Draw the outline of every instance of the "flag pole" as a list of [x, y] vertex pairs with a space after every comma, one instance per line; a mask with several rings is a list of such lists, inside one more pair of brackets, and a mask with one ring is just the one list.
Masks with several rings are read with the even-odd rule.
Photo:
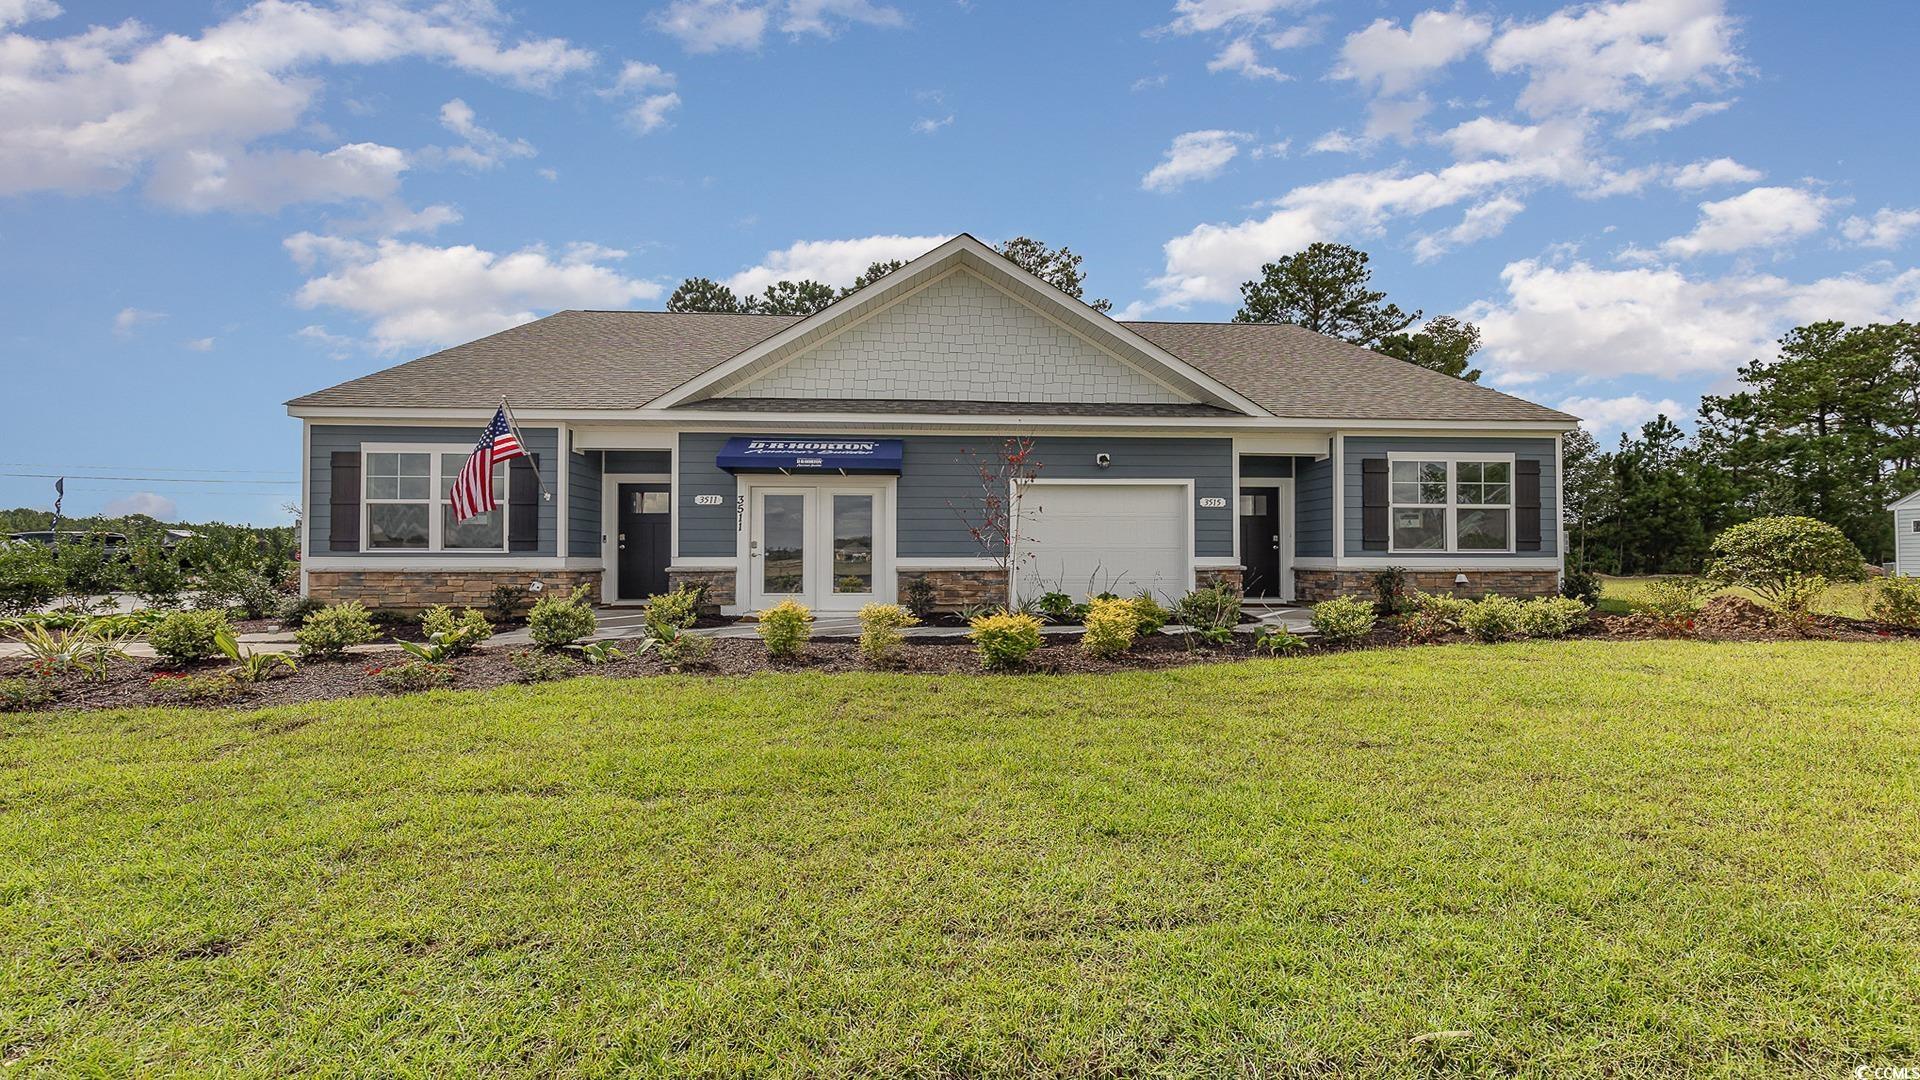
[[[500, 408], [506, 417], [510, 429], [521, 448], [530, 455], [526, 442], [521, 436], [513, 413], [507, 397], [503, 394], [500, 400]], [[534, 469], [536, 482], [540, 489], [544, 501], [549, 502], [553, 501], [553, 495], [546, 485], [536, 465]]]

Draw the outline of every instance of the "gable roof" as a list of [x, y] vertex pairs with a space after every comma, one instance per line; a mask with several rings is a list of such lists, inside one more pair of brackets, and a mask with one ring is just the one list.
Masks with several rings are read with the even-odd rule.
[[1894, 502], [1890, 509], [1897, 510], [1909, 508], [1920, 508], [1920, 490]]

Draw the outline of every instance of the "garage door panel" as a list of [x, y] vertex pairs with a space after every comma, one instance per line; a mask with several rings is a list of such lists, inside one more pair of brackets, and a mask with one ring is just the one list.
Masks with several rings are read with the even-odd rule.
[[1152, 485], [1063, 484], [1037, 486], [1023, 501], [1021, 554], [1016, 567], [1022, 600], [1056, 588], [1079, 599], [1100, 591], [1130, 593], [1144, 589], [1157, 595], [1176, 596], [1187, 591], [1190, 579], [1190, 531], [1186, 486]]

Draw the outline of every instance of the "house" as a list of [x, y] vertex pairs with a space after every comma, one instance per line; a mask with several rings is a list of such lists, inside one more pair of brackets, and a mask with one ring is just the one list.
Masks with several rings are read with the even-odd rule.
[[[677, 583], [701, 583], [726, 613], [752, 611], [789, 596], [828, 612], [899, 598], [910, 580], [925, 579], [936, 606], [959, 607], [1049, 591], [1178, 594], [1211, 581], [1241, 586], [1249, 596], [1306, 601], [1366, 590], [1377, 569], [1404, 566], [1420, 588], [1529, 595], [1553, 592], [1561, 570], [1560, 439], [1576, 418], [1289, 325], [1116, 321], [1029, 275], [971, 236], [963, 235], [810, 317], [569, 310], [292, 400], [287, 408], [302, 424], [304, 592], [396, 607], [483, 602], [496, 585], [591, 586], [603, 603], [635, 602]], [[446, 504], [447, 487], [504, 394], [531, 456], [503, 469], [505, 509], [456, 525]], [[974, 527], [998, 479], [992, 465], [1011, 437], [1031, 438], [1039, 473], [1020, 490], [1014, 565], [982, 548]]]
[[1893, 572], [1898, 575], [1920, 576], [1920, 490], [1894, 503], [1891, 509], [1894, 517], [1894, 539], [1895, 555]]

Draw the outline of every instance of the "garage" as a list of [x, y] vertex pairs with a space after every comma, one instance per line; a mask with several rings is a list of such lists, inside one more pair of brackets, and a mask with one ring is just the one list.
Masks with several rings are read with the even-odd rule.
[[1184, 595], [1192, 586], [1191, 484], [1185, 483], [1062, 481], [1032, 482], [1020, 506], [1020, 541], [1015, 562], [1015, 593], [1023, 601], [1049, 591], [1065, 592], [1080, 600], [1104, 591], [1129, 596], [1143, 589], [1164, 600]]

